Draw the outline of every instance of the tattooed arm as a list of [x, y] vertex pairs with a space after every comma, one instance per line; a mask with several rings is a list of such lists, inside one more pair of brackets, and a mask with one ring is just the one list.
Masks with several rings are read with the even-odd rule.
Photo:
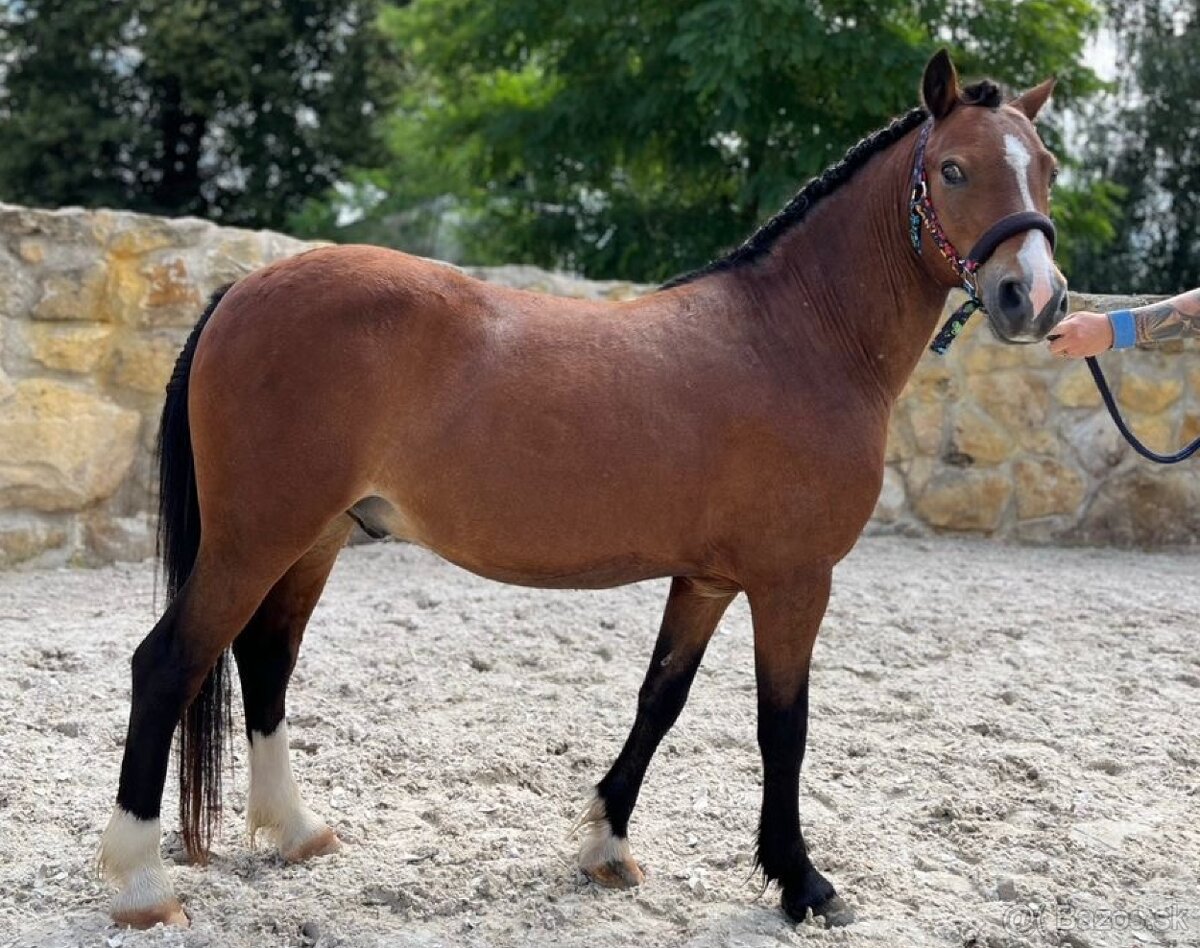
[[1161, 342], [1173, 339], [1200, 337], [1200, 287], [1166, 300], [1130, 311], [1122, 311], [1109, 315], [1084, 311], [1073, 313], [1056, 326], [1048, 337], [1053, 354], [1069, 358], [1080, 358], [1097, 355], [1115, 345], [1120, 348], [1136, 344]]
[[1166, 340], [1200, 336], [1200, 287], [1164, 301], [1133, 310], [1138, 344], [1161, 342]]

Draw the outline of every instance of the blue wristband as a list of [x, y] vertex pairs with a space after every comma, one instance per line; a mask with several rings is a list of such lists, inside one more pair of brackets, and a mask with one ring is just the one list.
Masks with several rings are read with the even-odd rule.
[[1128, 309], [1124, 309], [1111, 312], [1107, 315], [1113, 331], [1113, 349], [1123, 349], [1135, 346], [1137, 339], [1135, 319], [1132, 311]]

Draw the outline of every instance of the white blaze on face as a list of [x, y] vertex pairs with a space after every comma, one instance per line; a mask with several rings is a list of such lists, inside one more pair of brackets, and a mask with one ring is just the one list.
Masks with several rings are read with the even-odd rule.
[[[1029, 287], [1030, 300], [1035, 314], [1040, 314], [1053, 297], [1054, 291], [1053, 285], [1055, 270], [1051, 248], [1047, 237], [1039, 230], [1031, 230], [1026, 233], [1017, 256], [1023, 270], [1023, 275]], [[1029, 168], [1032, 162], [1032, 157], [1027, 147], [1015, 134], [1005, 134], [1005, 159], [1014, 172], [1025, 210], [1037, 211], [1031, 192]]]

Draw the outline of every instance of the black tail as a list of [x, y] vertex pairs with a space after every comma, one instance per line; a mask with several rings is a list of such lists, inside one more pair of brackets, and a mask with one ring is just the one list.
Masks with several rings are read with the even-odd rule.
[[[189, 375], [193, 356], [203, 328], [229, 287], [225, 286], [214, 293], [179, 355], [166, 391], [158, 439], [159, 481], [158, 551], [166, 578], [168, 610], [192, 572], [199, 547], [201, 527], [188, 410]], [[220, 820], [222, 757], [230, 725], [230, 684], [227, 654], [222, 654], [181, 718], [179, 747], [180, 813], [184, 843], [191, 858], [202, 863], [206, 859], [213, 832]]]

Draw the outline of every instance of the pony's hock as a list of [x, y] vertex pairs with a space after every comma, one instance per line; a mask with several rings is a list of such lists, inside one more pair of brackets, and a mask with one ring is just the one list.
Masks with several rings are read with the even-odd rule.
[[[808, 857], [798, 810], [799, 777], [806, 744], [810, 655], [827, 604], [833, 567], [853, 546], [880, 493], [889, 415], [961, 273], [931, 240], [913, 250], [907, 209], [915, 166], [948, 247], [975, 247], [997, 221], [1033, 221], [1047, 212], [1053, 164], [1031, 122], [1052, 91], [1047, 82], [1005, 104], [991, 82], [962, 88], [944, 51], [929, 61], [923, 81], [924, 104], [860, 143], [731, 254], [640, 299], [619, 303], [570, 300], [486, 285], [450, 268], [381, 248], [325, 246], [260, 269], [213, 298], [184, 347], [163, 410], [160, 444], [161, 543], [168, 580], [168, 609], [134, 654], [132, 704], [115, 811], [104, 836], [100, 861], [118, 885], [113, 918], [125, 924], [186, 923], [158, 853], [160, 808], [173, 733], [180, 722], [180, 806], [184, 841], [191, 856], [203, 860], [218, 815], [231, 648], [241, 683], [251, 761], [248, 821], [294, 859], [333, 851], [337, 837], [301, 799], [288, 763], [284, 697], [306, 626], [339, 551], [355, 523], [419, 544], [484, 577], [532, 586], [594, 588], [670, 576], [673, 581], [629, 736], [586, 812], [580, 867], [603, 885], [636, 885], [644, 879], [629, 843], [630, 822], [650, 759], [682, 709], [709, 640], [733, 596], [747, 594], [753, 619], [763, 791], [757, 857], [765, 879], [778, 883], [787, 915], [844, 924], [851, 910]], [[1000, 235], [969, 275], [998, 336], [1010, 342], [1041, 338], [1064, 290], [1043, 226]]]

